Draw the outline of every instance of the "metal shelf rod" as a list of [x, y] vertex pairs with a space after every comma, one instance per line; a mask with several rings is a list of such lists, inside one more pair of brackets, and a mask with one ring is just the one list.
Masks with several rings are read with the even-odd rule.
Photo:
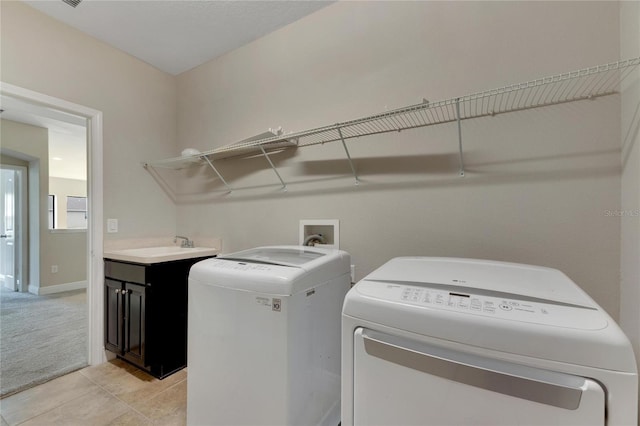
[[343, 146], [347, 156], [348, 161], [355, 179], [355, 184], [357, 185], [359, 184], [359, 180], [353, 163], [349, 152], [345, 141], [340, 128], [337, 128]]
[[233, 191], [229, 184], [226, 181], [222, 176], [217, 169], [205, 154], [200, 158], [203, 158], [213, 170], [229, 191], [229, 193]]
[[460, 165], [459, 172], [460, 176], [464, 177], [465, 170], [464, 169], [463, 151], [462, 138], [461, 124], [460, 111], [459, 99], [456, 100], [457, 123], [458, 130], [459, 148], [459, 161]]
[[260, 144], [260, 148], [264, 156], [267, 160], [280, 181], [282, 185], [282, 190], [286, 192], [287, 188], [285, 183], [271, 160], [267, 154], [263, 146], [261, 145]]

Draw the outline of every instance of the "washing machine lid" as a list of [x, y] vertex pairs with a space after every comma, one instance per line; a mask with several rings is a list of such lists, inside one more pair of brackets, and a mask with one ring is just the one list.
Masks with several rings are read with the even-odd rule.
[[345, 315], [415, 333], [488, 349], [618, 371], [635, 372], [636, 366], [630, 343], [618, 326], [605, 311], [563, 273], [555, 269], [526, 265], [472, 259], [405, 257], [393, 259], [364, 278], [347, 295], [343, 309]]
[[308, 290], [340, 277], [348, 283], [350, 279], [350, 255], [342, 250], [299, 246], [265, 246], [229, 254], [196, 263], [191, 269], [189, 275], [189, 282], [197, 282], [202, 284], [273, 295], [285, 296]]
[[331, 252], [318, 250], [303, 246], [276, 246], [272, 247], [260, 247], [217, 257], [221, 259], [232, 260], [236, 260], [253, 263], [297, 267], [304, 267], [304, 265], [310, 263], [330, 254]]

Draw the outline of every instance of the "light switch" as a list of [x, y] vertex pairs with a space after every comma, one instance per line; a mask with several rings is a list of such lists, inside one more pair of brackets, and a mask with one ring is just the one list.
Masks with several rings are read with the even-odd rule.
[[117, 233], [118, 231], [118, 219], [107, 219], [107, 232], [110, 233]]

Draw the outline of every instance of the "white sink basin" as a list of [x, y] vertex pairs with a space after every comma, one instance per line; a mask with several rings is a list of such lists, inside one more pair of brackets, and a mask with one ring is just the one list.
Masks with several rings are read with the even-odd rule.
[[109, 259], [148, 264], [193, 258], [198, 257], [212, 256], [218, 254], [219, 250], [215, 248], [204, 247], [188, 248], [183, 248], [176, 246], [163, 246], [161, 247], [151, 247], [127, 249], [104, 251], [104, 257]]

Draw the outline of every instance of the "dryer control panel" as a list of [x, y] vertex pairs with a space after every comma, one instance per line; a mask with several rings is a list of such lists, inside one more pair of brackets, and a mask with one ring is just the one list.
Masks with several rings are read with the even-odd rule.
[[433, 283], [415, 283], [407, 284], [397, 281], [362, 280], [356, 287], [358, 292], [369, 297], [385, 300], [389, 302], [406, 304], [421, 307], [509, 320], [518, 321], [580, 329], [588, 329], [595, 330], [605, 328], [608, 323], [596, 308], [571, 304], [562, 302], [488, 290], [471, 288], [463, 288], [459, 286]]

